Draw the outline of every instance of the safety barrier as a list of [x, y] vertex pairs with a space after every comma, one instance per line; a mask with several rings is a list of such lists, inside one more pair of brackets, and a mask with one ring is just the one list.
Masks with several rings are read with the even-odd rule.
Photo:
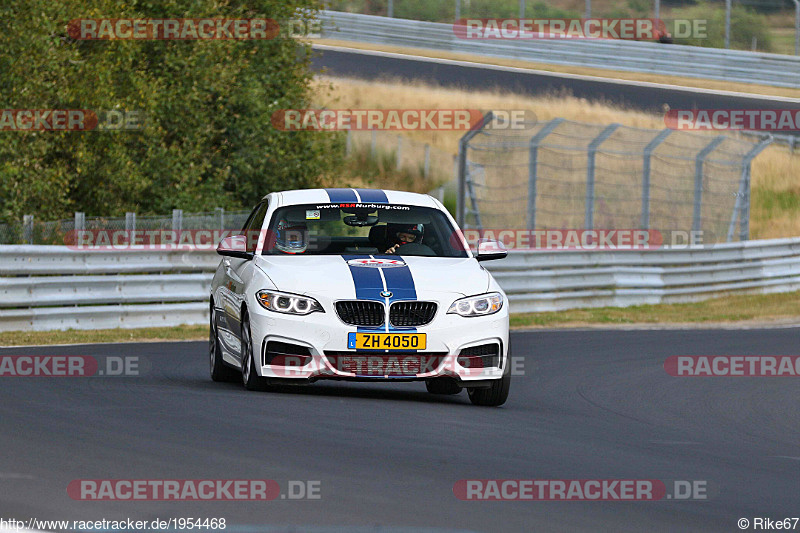
[[424, 48], [457, 53], [471, 54], [542, 63], [601, 68], [625, 71], [653, 73], [737, 82], [751, 83], [755, 80], [763, 84], [796, 88], [800, 87], [800, 57], [776, 54], [620, 40], [598, 39], [574, 40], [564, 39], [490, 40], [462, 39], [455, 34], [452, 24], [436, 23], [323, 10], [320, 14], [323, 38], [396, 46]]
[[[202, 324], [208, 321], [208, 300], [211, 278], [220, 258], [215, 253], [172, 250], [88, 252], [57, 246], [21, 246], [0, 246], [0, 330], [34, 330], [128, 328]], [[511, 312], [539, 312], [581, 307], [618, 306], [696, 301], [730, 293], [777, 292], [800, 290], [800, 238], [729, 243], [694, 249], [624, 250], [602, 251], [572, 250], [512, 250], [506, 260], [484, 263], [508, 294]]]

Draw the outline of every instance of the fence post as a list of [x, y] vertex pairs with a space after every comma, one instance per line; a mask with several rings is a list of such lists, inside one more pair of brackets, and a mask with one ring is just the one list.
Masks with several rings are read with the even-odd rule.
[[650, 185], [651, 163], [651, 154], [666, 138], [674, 130], [666, 129], [658, 134], [644, 149], [643, 169], [642, 180], [641, 217], [641, 229], [649, 229], [650, 205]]
[[23, 242], [27, 244], [33, 244], [33, 235], [34, 215], [23, 215]]
[[392, 18], [394, 9], [393, 8], [393, 0], [388, 0], [388, 6], [387, 13], [387, 17]]
[[81, 212], [75, 212], [74, 215], [74, 228], [73, 228], [76, 232], [85, 230], [85, 213]]
[[726, 242], [732, 242], [735, 224], [738, 215], [740, 232], [739, 241], [749, 240], [750, 183], [751, 173], [751, 161], [772, 142], [773, 138], [769, 136], [751, 149], [742, 159], [742, 169], [739, 189], [729, 224], [727, 235]]
[[795, 55], [800, 55], [800, 0], [794, 0], [795, 6]]
[[399, 171], [401, 167], [402, 147], [402, 143], [403, 139], [401, 135], [398, 135], [397, 141], [396, 162], [396, 170]]
[[429, 177], [430, 165], [430, 145], [426, 143], [424, 146], [424, 160], [423, 173], [423, 177], [427, 179]]
[[698, 154], [696, 159], [695, 174], [694, 201], [692, 231], [701, 231], [702, 227], [701, 214], [703, 183], [703, 166], [706, 158], [720, 143], [724, 141], [725, 137], [721, 135], [715, 138], [704, 148]]
[[183, 211], [180, 209], [173, 209], [172, 216], [172, 231], [178, 232], [182, 230], [182, 225]]
[[588, 146], [587, 163], [587, 176], [586, 187], [585, 210], [585, 218], [584, 229], [593, 229], [594, 200], [595, 180], [595, 162], [596, 152], [600, 145], [613, 134], [616, 129], [620, 127], [620, 124], [615, 123], [606, 127]]
[[127, 232], [131, 232], [136, 230], [136, 212], [126, 212], [125, 219], [125, 228]]
[[219, 229], [224, 231], [225, 227], [224, 219], [225, 215], [225, 211], [224, 208], [218, 207], [214, 208], [219, 220]]
[[526, 4], [525, 0], [519, 0], [519, 18], [521, 19], [525, 18]]
[[731, 27], [730, 23], [731, 15], [731, 0], [726, 0], [725, 5], [725, 23], [724, 46], [725, 50], [730, 48], [730, 35]]
[[461, 17], [461, 0], [455, 0], [455, 20], [458, 21]]
[[352, 152], [352, 130], [348, 129], [346, 135], [346, 150], [345, 152], [346, 156], [350, 156]]
[[371, 136], [370, 155], [373, 159], [375, 157], [376, 151], [376, 143], [377, 141], [376, 136], [376, 132], [375, 128], [371, 128]]
[[463, 229], [465, 221], [466, 181], [467, 154], [468, 144], [473, 137], [480, 133], [483, 129], [493, 118], [493, 113], [490, 111], [484, 115], [479, 123], [461, 137], [459, 143], [457, 173], [457, 185], [458, 191], [456, 223]]
[[541, 130], [530, 139], [529, 146], [529, 177], [527, 207], [527, 229], [535, 230], [536, 218], [537, 177], [538, 171], [538, 150], [539, 146], [545, 137], [551, 133], [556, 127], [565, 120], [562, 118], [555, 118], [543, 126]]

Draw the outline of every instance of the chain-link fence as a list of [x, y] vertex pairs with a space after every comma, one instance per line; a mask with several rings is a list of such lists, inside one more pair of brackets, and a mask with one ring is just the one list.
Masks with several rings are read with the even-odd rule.
[[29, 215], [25, 216], [22, 221], [8, 224], [0, 224], [0, 244], [40, 244], [61, 245], [68, 244], [70, 232], [77, 230], [124, 230], [131, 231], [190, 230], [234, 230], [242, 228], [250, 212], [249, 210], [228, 211], [217, 207], [214, 211], [187, 214], [178, 209], [174, 210], [171, 216], [138, 216], [134, 212], [126, 213], [126, 217], [95, 217], [87, 218], [84, 213], [77, 212], [73, 219], [53, 221], [40, 221]]
[[558, 118], [545, 123], [529, 124], [526, 129], [493, 129], [491, 117], [487, 116], [484, 127], [469, 133], [462, 139], [460, 151], [458, 220], [463, 228], [507, 228], [537, 230], [562, 229], [638, 229], [663, 231], [702, 231], [705, 243], [746, 240], [749, 234], [750, 162], [771, 141], [751, 142], [721, 135], [713, 136], [670, 130], [647, 130], [613, 124], [608, 126], [579, 123]]

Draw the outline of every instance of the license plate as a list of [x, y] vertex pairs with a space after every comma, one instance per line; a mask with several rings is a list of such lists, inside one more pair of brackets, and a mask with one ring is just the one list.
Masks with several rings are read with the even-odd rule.
[[349, 333], [348, 340], [348, 349], [398, 350], [426, 350], [426, 334], [410, 333]]

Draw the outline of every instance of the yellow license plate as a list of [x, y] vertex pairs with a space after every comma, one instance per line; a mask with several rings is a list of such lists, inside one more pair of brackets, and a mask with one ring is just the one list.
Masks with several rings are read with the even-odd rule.
[[399, 350], [422, 350], [426, 349], [426, 334], [408, 333], [409, 334], [381, 333], [349, 333], [348, 346], [351, 349]]

